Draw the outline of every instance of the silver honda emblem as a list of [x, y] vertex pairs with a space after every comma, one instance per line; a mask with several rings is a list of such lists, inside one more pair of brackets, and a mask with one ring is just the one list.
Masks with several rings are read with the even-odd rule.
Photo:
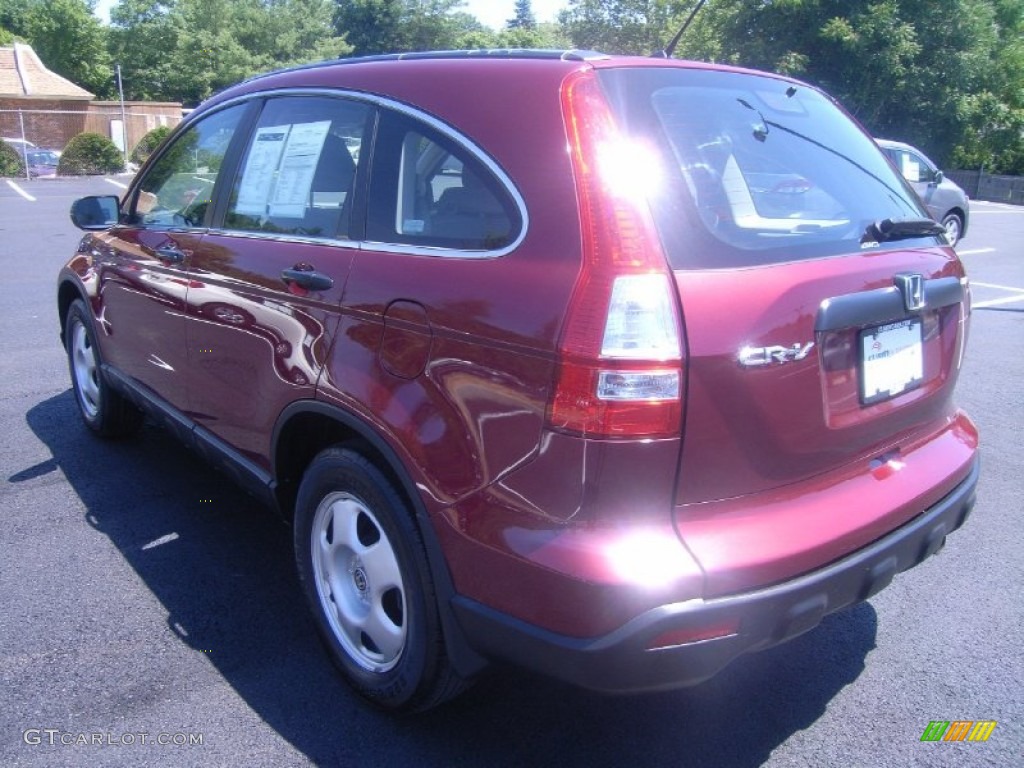
[[894, 282], [901, 293], [903, 297], [905, 307], [908, 312], [914, 312], [922, 310], [925, 306], [924, 287], [924, 280], [922, 274], [908, 273], [901, 273], [894, 276]]
[[353, 582], [358, 592], [362, 594], [366, 592], [369, 586], [367, 574], [362, 567], [357, 567], [352, 573]]

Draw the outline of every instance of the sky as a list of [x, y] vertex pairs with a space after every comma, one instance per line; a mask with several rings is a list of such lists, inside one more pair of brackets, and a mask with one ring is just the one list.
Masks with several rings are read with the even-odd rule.
[[[465, 0], [465, 6], [462, 10], [473, 15], [484, 24], [497, 30], [503, 28], [507, 20], [514, 17], [515, 0]], [[531, 0], [533, 12], [538, 22], [552, 22], [557, 20], [558, 12], [567, 6], [569, 0]], [[109, 21], [109, 11], [117, 0], [98, 0], [96, 11], [96, 15], [104, 21]]]

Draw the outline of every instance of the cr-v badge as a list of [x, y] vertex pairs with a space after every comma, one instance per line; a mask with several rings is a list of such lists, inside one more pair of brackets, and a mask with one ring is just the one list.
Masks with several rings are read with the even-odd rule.
[[805, 345], [795, 344], [791, 347], [774, 346], [762, 347], [745, 347], [740, 350], [738, 358], [741, 365], [745, 367], [757, 367], [803, 360], [808, 356], [814, 346], [814, 342], [810, 342]]

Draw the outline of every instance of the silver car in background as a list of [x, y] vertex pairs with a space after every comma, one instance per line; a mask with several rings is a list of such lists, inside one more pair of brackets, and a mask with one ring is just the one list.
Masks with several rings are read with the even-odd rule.
[[962, 188], [946, 177], [928, 157], [915, 147], [901, 142], [880, 139], [876, 139], [877, 144], [915, 190], [934, 219], [945, 226], [951, 245], [956, 245], [966, 234], [969, 218], [969, 198]]

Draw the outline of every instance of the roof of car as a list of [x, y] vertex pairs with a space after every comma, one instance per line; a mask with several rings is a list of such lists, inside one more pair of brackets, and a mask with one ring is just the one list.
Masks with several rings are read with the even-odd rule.
[[371, 55], [356, 57], [342, 57], [293, 66], [255, 75], [243, 82], [253, 82], [274, 76], [293, 72], [352, 65], [362, 65], [384, 62], [407, 61], [470, 60], [499, 60], [504, 59], [566, 61], [585, 62], [612, 58], [607, 54], [589, 50], [523, 49], [469, 49], [461, 50], [420, 51]]
[[646, 56], [615, 54], [583, 49], [549, 49], [504, 48], [500, 49], [480, 49], [424, 51], [371, 55], [359, 57], [342, 57], [289, 67], [258, 74], [241, 83], [247, 84], [278, 76], [307, 71], [355, 66], [377, 66], [391, 62], [460, 62], [471, 66], [475, 62], [525, 61], [577, 64], [585, 63], [597, 68], [620, 67], [649, 67], [654, 66], [694, 68], [760, 74], [787, 80], [792, 78], [776, 73], [755, 70], [723, 64], [664, 57], [658, 55]]
[[[276, 70], [254, 76], [215, 94], [205, 101], [194, 115], [235, 98], [247, 96], [267, 89], [314, 88], [343, 88], [390, 94], [401, 90], [391, 78], [401, 69], [403, 76], [423, 66], [429, 80], [433, 82], [450, 74], [472, 72], [479, 74], [494, 67], [504, 70], [506, 66], [513, 68], [517, 75], [531, 72], [539, 76], [542, 69], [557, 78], [575, 69], [590, 67], [596, 69], [623, 68], [680, 68], [710, 70], [761, 75], [782, 80], [806, 87], [813, 87], [783, 75], [720, 64], [654, 56], [614, 55], [591, 50], [509, 49], [480, 49], [412, 52], [332, 59]], [[406, 99], [415, 102], [419, 100], [411, 96], [407, 89]]]

